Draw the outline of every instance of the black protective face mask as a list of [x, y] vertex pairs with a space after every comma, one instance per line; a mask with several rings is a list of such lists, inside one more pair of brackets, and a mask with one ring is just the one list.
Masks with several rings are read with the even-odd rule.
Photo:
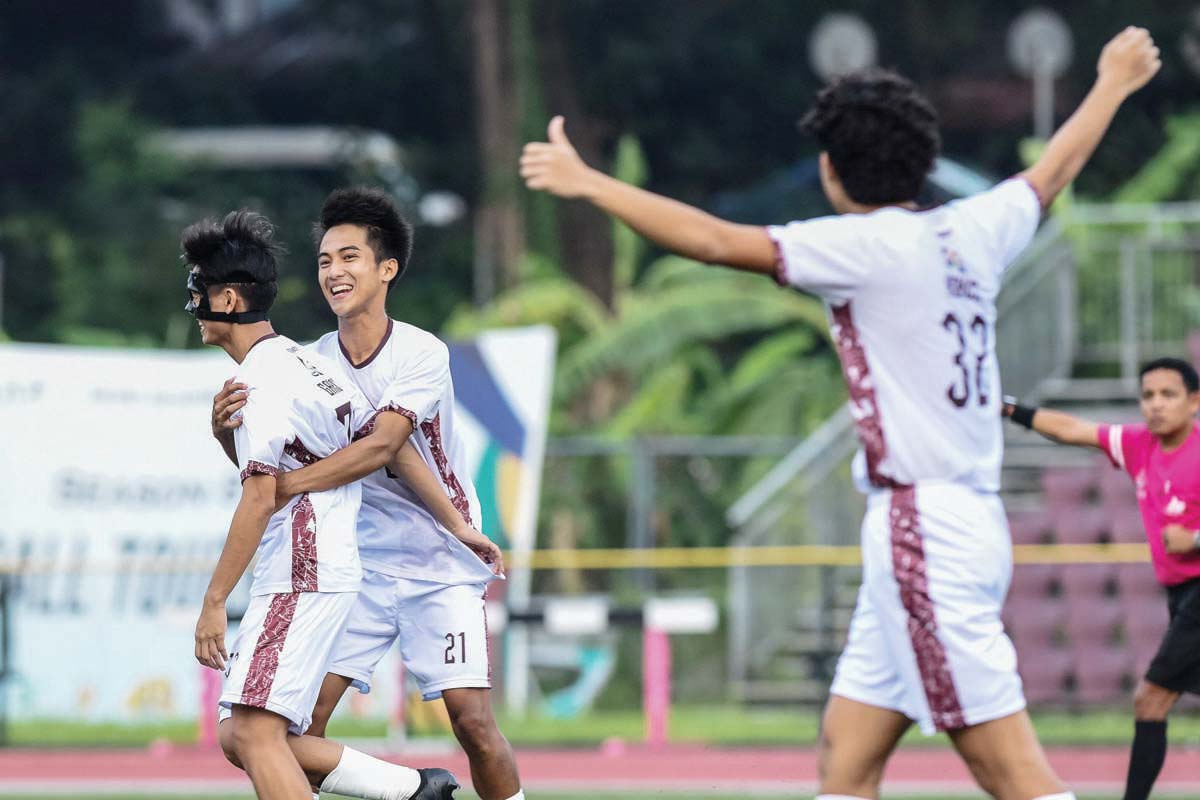
[[[209, 283], [199, 272], [189, 272], [187, 282], [188, 302], [184, 310], [201, 320], [224, 322], [238, 324], [247, 324], [266, 320], [268, 316], [267, 311], [251, 311], [227, 313], [212, 311], [209, 304], [208, 290], [211, 285], [229, 285], [229, 282]], [[197, 294], [200, 299], [199, 303], [192, 299], [192, 293]]]

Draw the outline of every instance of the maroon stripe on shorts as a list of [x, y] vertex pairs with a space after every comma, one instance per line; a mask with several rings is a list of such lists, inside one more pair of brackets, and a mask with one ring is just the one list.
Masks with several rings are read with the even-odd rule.
[[248, 668], [240, 703], [252, 707], [262, 708], [266, 707], [288, 631], [293, 620], [299, 597], [297, 593], [273, 595], [265, 620]]
[[299, 495], [291, 510], [292, 552], [292, 592], [318, 592], [318, 572], [315, 510], [308, 493]]
[[937, 634], [937, 623], [934, 604], [930, 596], [924, 551], [914, 486], [902, 486], [892, 489], [889, 521], [894, 574], [899, 587], [901, 601], [908, 615], [908, 629], [925, 693], [935, 727], [939, 731], [955, 730], [966, 726], [965, 719], [950, 669], [945, 649]]
[[443, 445], [440, 426], [440, 413], [431, 420], [422, 423], [421, 429], [429, 443], [435, 462], [444, 484], [450, 492], [450, 501], [460, 513], [467, 524], [473, 527], [468, 498], [459, 480], [450, 466]]

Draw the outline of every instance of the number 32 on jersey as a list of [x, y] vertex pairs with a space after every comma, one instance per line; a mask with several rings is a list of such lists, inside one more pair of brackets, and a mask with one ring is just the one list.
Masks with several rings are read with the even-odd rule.
[[956, 408], [963, 409], [973, 402], [979, 406], [986, 406], [988, 402], [987, 388], [985, 384], [985, 362], [989, 353], [990, 328], [983, 316], [978, 314], [969, 319], [960, 316], [953, 312], [948, 312], [942, 320], [942, 327], [956, 337], [958, 349], [953, 358], [955, 370], [954, 378], [946, 390], [946, 396]]

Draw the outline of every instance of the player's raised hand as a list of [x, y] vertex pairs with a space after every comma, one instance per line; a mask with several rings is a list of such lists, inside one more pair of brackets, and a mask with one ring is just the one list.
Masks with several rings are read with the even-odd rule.
[[198, 662], [207, 667], [223, 671], [228, 657], [225, 646], [225, 637], [227, 621], [225, 604], [216, 605], [205, 602], [196, 626], [195, 635], [195, 655]]
[[242, 424], [241, 416], [232, 416], [245, 405], [247, 397], [247, 388], [246, 384], [236, 382], [231, 378], [225, 381], [221, 390], [214, 396], [211, 420], [211, 426], [214, 437], [220, 439]]
[[584, 193], [592, 171], [581, 159], [565, 133], [564, 127], [565, 121], [562, 116], [555, 116], [548, 125], [548, 142], [532, 142], [525, 145], [520, 161], [520, 174], [529, 189], [544, 191], [565, 198], [577, 197]]
[[1097, 67], [1098, 80], [1111, 83], [1126, 94], [1131, 94], [1146, 84], [1161, 68], [1160, 53], [1147, 29], [1130, 26], [1110, 40], [1102, 50]]

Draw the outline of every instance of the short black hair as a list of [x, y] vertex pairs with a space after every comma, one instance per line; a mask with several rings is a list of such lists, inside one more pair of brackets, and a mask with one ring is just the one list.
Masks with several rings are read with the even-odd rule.
[[812, 135], [827, 154], [849, 197], [857, 203], [876, 205], [907, 202], [916, 198], [941, 148], [937, 114], [933, 107], [911, 82], [894, 71], [874, 68], [837, 77], [819, 92], [815, 104], [799, 122], [801, 130]]
[[1200, 376], [1193, 365], [1182, 359], [1170, 357], [1164, 357], [1150, 361], [1143, 365], [1139, 373], [1139, 382], [1148, 372], [1163, 369], [1176, 371], [1181, 377], [1189, 393], [1200, 391]]
[[209, 285], [237, 284], [235, 289], [246, 302], [248, 311], [268, 311], [277, 296], [278, 259], [284, 251], [275, 238], [275, 228], [265, 216], [253, 211], [243, 209], [228, 213], [219, 223], [211, 218], [190, 225], [182, 234], [181, 245], [183, 258], [189, 269], [196, 267]]
[[374, 252], [378, 263], [393, 257], [398, 263], [398, 272], [386, 287], [389, 292], [406, 270], [411, 253], [413, 236], [412, 227], [400, 212], [392, 198], [380, 189], [359, 186], [335, 190], [325, 200], [319, 220], [313, 227], [314, 240], [318, 247], [322, 238], [333, 227], [344, 224], [358, 225], [366, 229], [368, 244]]

